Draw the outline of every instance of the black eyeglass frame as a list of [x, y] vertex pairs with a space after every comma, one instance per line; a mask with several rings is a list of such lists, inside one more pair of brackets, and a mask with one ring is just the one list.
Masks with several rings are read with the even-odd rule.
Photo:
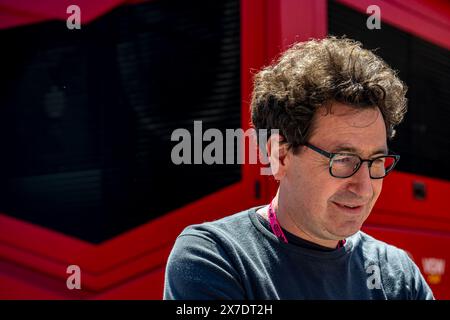
[[[307, 142], [304, 145], [314, 151], [330, 159], [329, 166], [329, 172], [332, 177], [345, 179], [350, 177], [357, 173], [363, 163], [368, 161], [369, 173], [371, 179], [382, 179], [386, 177], [392, 170], [396, 165], [400, 159], [400, 155], [392, 154], [378, 156], [372, 159], [362, 159], [359, 155], [351, 153], [334, 153], [328, 152], [317, 147]], [[360, 161], [359, 164], [352, 174], [344, 177], [336, 176], [333, 174], [332, 170], [333, 158], [337, 155], [341, 155], [354, 156], [358, 157]], [[387, 157], [394, 158], [394, 162], [392, 166], [386, 171], [384, 176], [380, 177], [372, 177], [370, 168], [371, 168], [373, 162], [381, 158], [385, 158]]]

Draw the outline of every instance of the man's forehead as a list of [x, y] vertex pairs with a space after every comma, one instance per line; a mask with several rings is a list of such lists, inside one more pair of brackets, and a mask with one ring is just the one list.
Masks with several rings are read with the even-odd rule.
[[315, 120], [310, 142], [315, 142], [332, 152], [349, 152], [364, 155], [385, 154], [388, 152], [387, 148], [386, 129], [384, 120], [378, 108], [366, 108], [358, 110], [352, 107], [339, 103], [333, 103], [332, 107], [334, 111], [330, 113], [319, 113]]
[[365, 128], [369, 127], [373, 125], [378, 121], [382, 120], [384, 121], [381, 112], [378, 107], [372, 107], [360, 108], [336, 102], [329, 107], [329, 109], [325, 106], [320, 109], [324, 110], [317, 112], [316, 117], [317, 121], [329, 124], [333, 123], [339, 126], [351, 127], [358, 128]]

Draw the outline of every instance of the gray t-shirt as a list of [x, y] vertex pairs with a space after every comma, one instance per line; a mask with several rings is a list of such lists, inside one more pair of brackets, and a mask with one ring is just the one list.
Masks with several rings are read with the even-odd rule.
[[348, 238], [344, 246], [330, 251], [280, 241], [257, 216], [256, 207], [215, 221], [187, 227], [178, 237], [168, 260], [165, 277], [164, 299], [191, 299], [195, 300], [212, 299], [291, 299], [433, 299], [433, 294], [417, 267], [404, 251], [375, 239], [361, 231]]

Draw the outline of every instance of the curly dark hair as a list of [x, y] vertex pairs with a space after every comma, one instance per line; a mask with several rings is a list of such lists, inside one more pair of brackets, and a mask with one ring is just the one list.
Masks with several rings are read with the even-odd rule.
[[313, 40], [294, 44], [286, 51], [271, 65], [264, 68], [255, 75], [251, 106], [252, 123], [256, 130], [263, 129], [279, 129], [290, 149], [297, 151], [298, 147], [307, 142], [313, 131], [313, 120], [316, 110], [321, 107], [325, 107], [329, 113], [333, 100], [356, 108], [371, 108], [378, 107], [382, 113], [386, 126], [387, 138], [392, 139], [395, 134], [394, 127], [402, 121], [407, 109], [406, 85], [397, 77], [397, 73], [393, 70], [379, 57], [372, 52], [363, 48], [361, 43], [347, 38], [328, 37], [320, 40]]

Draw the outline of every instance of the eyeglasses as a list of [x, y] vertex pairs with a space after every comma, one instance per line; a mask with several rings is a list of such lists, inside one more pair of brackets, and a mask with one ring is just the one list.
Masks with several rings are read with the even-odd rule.
[[372, 159], [363, 159], [356, 154], [346, 153], [330, 153], [308, 143], [304, 145], [313, 150], [330, 159], [329, 166], [329, 171], [332, 176], [338, 178], [347, 178], [353, 176], [361, 166], [363, 162], [368, 162], [370, 178], [375, 179], [380, 179], [385, 177], [395, 166], [400, 159], [400, 155], [386, 155], [378, 156]]

